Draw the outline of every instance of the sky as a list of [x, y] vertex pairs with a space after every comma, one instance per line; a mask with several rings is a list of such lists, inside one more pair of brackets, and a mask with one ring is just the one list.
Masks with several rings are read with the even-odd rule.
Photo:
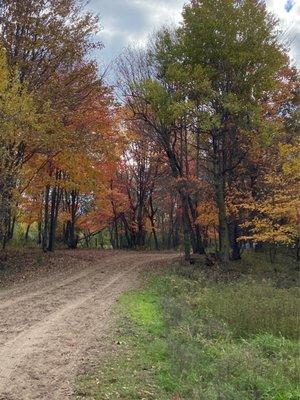
[[[88, 8], [100, 16], [101, 31], [99, 33], [99, 39], [104, 45], [104, 49], [96, 56], [104, 67], [112, 65], [116, 57], [121, 54], [124, 49], [130, 45], [137, 45], [144, 46], [149, 36], [162, 25], [167, 24], [179, 24], [181, 20], [181, 13], [185, 0], [90, 0]], [[268, 9], [278, 17], [282, 28], [291, 40], [291, 57], [295, 64], [300, 68], [300, 0], [266, 0]]]

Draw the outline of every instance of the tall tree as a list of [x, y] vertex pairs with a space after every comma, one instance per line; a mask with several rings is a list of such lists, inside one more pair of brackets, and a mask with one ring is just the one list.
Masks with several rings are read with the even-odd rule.
[[[41, 165], [36, 172], [45, 166], [51, 176], [61, 177], [61, 171], [53, 170], [53, 158], [65, 148], [70, 146], [70, 142], [78, 140], [71, 132], [68, 125], [74, 114], [86, 100], [100, 91], [102, 84], [97, 75], [97, 68], [94, 62], [88, 59], [88, 52], [101, 44], [93, 42], [92, 37], [98, 28], [98, 19], [91, 14], [82, 12], [84, 3], [76, 0], [26, 0], [22, 2], [3, 0], [0, 4], [0, 42], [6, 51], [8, 68], [16, 73], [21, 85], [26, 86], [28, 92], [35, 101], [37, 112], [44, 113], [47, 109], [49, 126], [40, 125], [30, 137], [23, 136], [15, 145], [18, 149], [18, 157], [23, 160], [23, 164], [36, 155], [42, 155]], [[60, 191], [56, 184], [52, 187], [47, 184], [45, 188], [44, 205], [44, 236], [48, 231], [48, 203], [51, 199], [50, 215], [51, 222], [49, 228], [53, 235], [55, 231], [55, 220], [61, 195]], [[16, 179], [14, 188], [19, 185]], [[50, 242], [49, 248], [53, 247]]]
[[189, 167], [188, 144], [188, 132], [184, 123], [188, 107], [183, 98], [181, 92], [177, 91], [162, 71], [154, 55], [151, 50], [149, 53], [137, 52], [130, 52], [119, 62], [120, 82], [128, 107], [131, 111], [131, 118], [148, 126], [145, 131], [146, 137], [156, 145], [167, 161], [174, 180], [178, 183], [177, 188], [181, 200], [183, 229], [185, 240], [185, 256], [188, 261], [190, 254], [190, 241], [194, 251], [203, 254], [204, 250], [201, 235], [195, 224], [197, 217], [197, 208], [194, 203], [189, 192], [188, 182], [190, 172]]
[[[139, 93], [132, 93], [144, 100], [143, 114], [154, 115], [164, 121], [170, 121], [172, 127], [176, 126], [178, 133], [178, 122], [174, 124], [175, 116], [184, 121], [184, 129], [190, 132], [188, 136], [198, 150], [212, 179], [218, 212], [219, 226], [219, 254], [223, 264], [228, 264], [231, 254], [231, 245], [226, 196], [234, 176], [234, 171], [246, 155], [251, 135], [264, 135], [272, 126], [264, 116], [262, 103], [267, 93], [274, 93], [280, 89], [280, 72], [287, 63], [288, 58], [276, 32], [277, 22], [267, 11], [262, 2], [250, 0], [233, 1], [194, 0], [184, 8], [182, 26], [174, 32], [165, 29], [158, 34], [155, 45], [151, 47], [144, 63], [152, 73], [143, 79], [142, 88]], [[174, 172], [178, 162], [173, 159]]]
[[24, 143], [28, 141], [34, 142], [35, 133], [45, 125], [43, 123], [44, 115], [38, 114], [35, 102], [28, 92], [26, 86], [21, 84], [18, 77], [9, 70], [5, 50], [0, 47], [0, 241], [4, 247], [11, 234], [12, 215], [16, 204], [16, 197], [14, 191], [20, 177], [20, 170], [25, 161], [24, 154]]

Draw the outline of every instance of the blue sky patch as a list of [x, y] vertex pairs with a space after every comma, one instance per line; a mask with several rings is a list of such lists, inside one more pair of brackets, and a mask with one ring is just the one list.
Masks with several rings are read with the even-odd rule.
[[295, 4], [295, 1], [293, 0], [287, 0], [285, 4], [285, 10], [288, 12], [290, 12]]

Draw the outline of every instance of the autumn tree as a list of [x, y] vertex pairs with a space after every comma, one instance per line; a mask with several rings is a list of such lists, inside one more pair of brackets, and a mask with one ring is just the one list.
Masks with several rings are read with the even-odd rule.
[[[19, 157], [23, 160], [29, 161], [34, 157], [38, 157], [41, 162], [37, 172], [42, 168], [47, 167], [49, 178], [45, 183], [44, 195], [43, 236], [43, 247], [52, 249], [52, 238], [46, 247], [47, 232], [54, 232], [56, 211], [62, 194], [58, 188], [57, 183], [66, 173], [57, 169], [56, 158], [64, 149], [71, 149], [71, 143], [78, 139], [69, 126], [74, 113], [80, 108], [87, 98], [94, 96], [101, 88], [102, 84], [98, 77], [97, 70], [95, 63], [87, 59], [88, 52], [101, 44], [92, 42], [91, 37], [97, 30], [97, 18], [91, 14], [82, 12], [83, 3], [75, 0], [48, 1], [28, 0], [21, 3], [16, 1], [2, 1], [0, 5], [0, 41], [6, 52], [8, 63], [8, 68], [16, 73], [21, 84], [26, 86], [27, 90], [38, 106], [37, 112], [48, 110], [51, 117], [49, 126], [44, 125], [35, 130], [34, 140], [22, 140], [17, 142]], [[37, 165], [34, 161], [31, 165]]]
[[[281, 69], [287, 64], [288, 59], [276, 32], [277, 23], [261, 2], [249, 0], [243, 1], [195, 1], [184, 7], [182, 26], [174, 31], [165, 29], [158, 33], [154, 45], [150, 46], [147, 54], [139, 58], [139, 66], [135, 71], [132, 66], [122, 73], [131, 79], [130, 93], [126, 93], [135, 115], [152, 125], [154, 133], [160, 139], [170, 160], [170, 166], [174, 171], [174, 176], [182, 178], [182, 168], [174, 150], [178, 142], [188, 157], [193, 154], [191, 146], [197, 150], [194, 158], [205, 164], [206, 174], [211, 176], [218, 211], [219, 239], [219, 255], [225, 265], [229, 262], [231, 251], [231, 245], [226, 202], [226, 193], [234, 176], [233, 172], [240, 164], [248, 151], [249, 141], [253, 135], [264, 135], [265, 131], [271, 128], [264, 116], [261, 102], [266, 94], [278, 91]], [[189, 195], [182, 192], [182, 201], [190, 204]], [[182, 135], [182, 140], [178, 141], [178, 136]]]
[[26, 161], [24, 150], [25, 143], [29, 142], [34, 143], [35, 141], [34, 137], [37, 132], [45, 127], [45, 118], [45, 114], [39, 113], [33, 98], [28, 92], [26, 85], [22, 85], [17, 75], [9, 70], [5, 51], [2, 47], [0, 50], [0, 240], [3, 247], [10, 237], [12, 229], [12, 220], [13, 210], [17, 202], [15, 194], [15, 190], [20, 178], [20, 171], [23, 165]]
[[167, 81], [160, 68], [156, 65], [154, 56], [151, 51], [150, 54], [141, 52], [130, 52], [124, 57], [119, 62], [120, 83], [128, 108], [132, 111], [131, 119], [147, 125], [146, 137], [156, 145], [167, 161], [174, 180], [178, 182], [177, 189], [182, 203], [182, 218], [185, 241], [185, 258], [189, 259], [191, 241], [194, 252], [204, 253], [201, 234], [195, 223], [197, 219], [197, 208], [189, 192], [187, 183], [189, 179], [188, 131], [184, 122], [188, 107], [185, 103], [181, 93], [173, 89], [172, 82]]
[[239, 259], [242, 239], [268, 244], [271, 249], [281, 245], [299, 248], [297, 188], [298, 184], [299, 74], [291, 66], [274, 17], [268, 13], [263, 2], [258, 0], [192, 0], [183, 8], [183, 22], [179, 27], [163, 28], [152, 37], [146, 49], [128, 50], [118, 61], [118, 92], [121, 96], [121, 104], [116, 104], [113, 89], [106, 85], [90, 53], [102, 45], [92, 39], [98, 28], [98, 18], [85, 11], [81, 0], [2, 0], [0, 5], [0, 239], [3, 245], [12, 238], [16, 220], [26, 225], [26, 239], [31, 226], [37, 226], [37, 241], [44, 251], [52, 251], [59, 240], [72, 249], [83, 239], [89, 246], [92, 236], [107, 231], [113, 248], [177, 248], [183, 244], [186, 260], [190, 260], [190, 252], [205, 254], [215, 241], [215, 252], [225, 268], [231, 260]]
[[278, 247], [283, 246], [296, 249], [296, 258], [299, 259], [299, 181], [299, 121], [299, 76], [295, 70], [285, 71], [291, 76], [288, 97], [272, 99], [272, 109], [267, 112], [272, 113], [275, 101], [280, 104], [279, 112], [272, 116], [273, 120], [276, 116], [278, 120], [278, 129], [260, 149], [260, 169], [262, 173], [256, 173], [251, 192], [251, 196], [247, 201], [240, 205], [246, 216], [243, 226], [244, 234], [239, 240], [251, 240], [268, 246], [271, 260], [273, 261]]

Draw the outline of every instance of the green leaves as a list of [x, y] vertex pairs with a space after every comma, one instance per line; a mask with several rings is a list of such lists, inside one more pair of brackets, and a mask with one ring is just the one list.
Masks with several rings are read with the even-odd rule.
[[155, 114], [159, 120], [163, 125], [170, 125], [174, 124], [177, 119], [184, 116], [186, 112], [189, 108], [189, 104], [185, 102], [181, 99], [179, 94], [176, 91], [172, 92], [170, 91], [159, 82], [155, 80], [148, 79], [140, 84], [140, 91], [146, 103]]

